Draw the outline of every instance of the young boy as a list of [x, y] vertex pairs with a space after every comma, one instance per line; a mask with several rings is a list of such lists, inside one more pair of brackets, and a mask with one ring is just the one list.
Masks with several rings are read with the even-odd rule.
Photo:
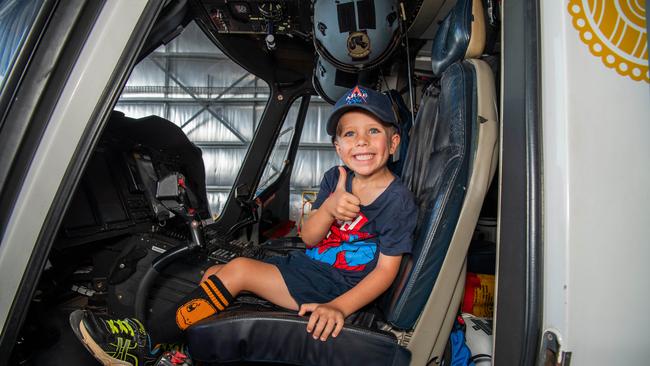
[[[310, 217], [303, 226], [302, 239], [308, 247], [306, 251], [262, 261], [246, 258], [237, 258], [226, 264], [213, 266], [207, 270], [199, 287], [182, 301], [180, 307], [152, 322], [151, 336], [156, 342], [177, 340], [180, 332], [200, 320], [224, 310], [241, 291], [249, 291], [279, 306], [296, 311], [300, 316], [311, 313], [306, 330], [315, 338], [325, 342], [329, 336], [336, 337], [344, 326], [344, 319], [375, 299], [390, 287], [397, 274], [403, 254], [410, 252], [417, 213], [412, 194], [387, 168], [388, 157], [396, 151], [400, 141], [399, 128], [389, 97], [373, 90], [358, 86], [346, 93], [336, 104], [327, 124], [327, 132], [332, 136], [336, 152], [347, 168], [335, 167], [326, 172]], [[135, 319], [116, 320], [77, 309], [70, 317], [71, 326], [84, 345], [105, 365], [122, 359], [128, 364], [151, 357], [149, 337], [140, 322]]]

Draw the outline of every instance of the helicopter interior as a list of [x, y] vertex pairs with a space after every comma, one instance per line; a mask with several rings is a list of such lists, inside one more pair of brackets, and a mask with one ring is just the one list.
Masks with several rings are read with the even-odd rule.
[[[66, 319], [72, 310], [82, 308], [145, 319], [175, 304], [195, 287], [206, 268], [239, 257], [262, 259], [305, 248], [295, 231], [274, 231], [289, 222], [289, 188], [301, 131], [310, 101], [318, 96], [331, 104], [349, 87], [360, 84], [391, 93], [402, 126], [403, 149], [391, 166], [412, 191], [419, 209], [413, 253], [405, 257], [396, 281], [386, 294], [348, 318], [342, 335], [325, 343], [313, 341], [304, 330], [307, 320], [248, 293], [240, 296], [230, 309], [189, 328], [186, 339], [193, 358], [205, 365], [256, 361], [292, 364], [425, 364], [442, 362], [450, 333], [464, 297], [468, 265], [490, 267], [494, 275], [495, 245], [485, 245], [484, 233], [476, 228], [481, 216], [496, 217], [499, 120], [499, 2], [495, 0], [428, 0], [393, 2], [382, 18], [373, 9], [379, 0], [339, 1], [320, 18], [316, 10], [323, 1], [277, 0], [230, 1], [226, 0], [177, 0], [166, 4], [138, 56], [138, 61], [178, 35], [192, 20], [229, 59], [269, 84], [269, 99], [219, 216], [212, 216], [201, 149], [191, 142], [180, 127], [162, 117], [131, 118], [116, 110], [111, 114], [69, 204], [13, 353], [11, 362], [31, 364], [92, 364], [93, 360], [71, 333]], [[288, 144], [285, 162], [275, 180], [259, 190], [263, 173], [292, 104], [299, 103], [294, 136]], [[347, 50], [339, 50], [329, 34], [358, 34], [346, 38]], [[379, 42], [372, 32], [382, 22], [393, 35]]]

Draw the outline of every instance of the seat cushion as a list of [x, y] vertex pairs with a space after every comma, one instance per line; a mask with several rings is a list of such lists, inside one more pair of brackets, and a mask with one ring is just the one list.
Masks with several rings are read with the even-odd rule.
[[232, 311], [228, 311], [200, 322], [187, 330], [187, 339], [194, 361], [209, 362], [266, 361], [305, 365], [408, 365], [410, 358], [410, 352], [397, 344], [395, 336], [391, 333], [379, 331], [373, 331], [353, 326], [347, 324], [337, 338], [330, 338], [324, 342], [312, 338], [311, 334], [306, 332], [308, 317], [299, 317], [295, 313], [281, 312]]

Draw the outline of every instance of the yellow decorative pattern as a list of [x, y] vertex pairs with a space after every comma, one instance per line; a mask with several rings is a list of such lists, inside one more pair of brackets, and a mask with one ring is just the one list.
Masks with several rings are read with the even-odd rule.
[[650, 77], [648, 63], [648, 36], [646, 26], [646, 0], [569, 0], [568, 10], [572, 17], [573, 26], [579, 31], [581, 40], [588, 45], [590, 52], [601, 59], [606, 67], [614, 69], [618, 74], [629, 77], [634, 80], [650, 83]]

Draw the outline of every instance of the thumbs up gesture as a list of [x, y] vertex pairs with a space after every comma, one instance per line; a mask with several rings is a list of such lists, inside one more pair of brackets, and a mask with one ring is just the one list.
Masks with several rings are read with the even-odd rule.
[[347, 175], [346, 170], [340, 166], [338, 167], [340, 175], [335, 190], [328, 198], [325, 202], [324, 205], [330, 215], [337, 220], [346, 221], [353, 221], [357, 217], [360, 210], [360, 200], [354, 195], [346, 191], [345, 187]]

